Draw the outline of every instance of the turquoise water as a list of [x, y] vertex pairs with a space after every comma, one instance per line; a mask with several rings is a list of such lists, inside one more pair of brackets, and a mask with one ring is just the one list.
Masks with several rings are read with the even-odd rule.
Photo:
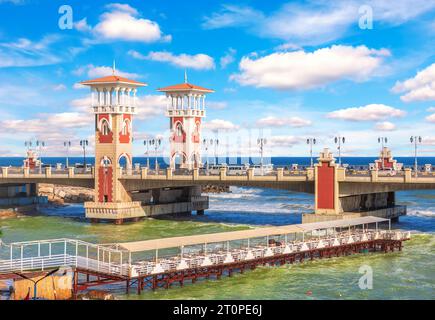
[[[434, 265], [435, 243], [435, 191], [401, 192], [397, 194], [398, 202], [407, 204], [409, 215], [392, 227], [413, 231], [412, 241], [406, 242], [402, 252], [383, 254], [364, 254], [341, 258], [335, 258], [279, 267], [262, 267], [242, 275], [236, 274], [230, 278], [224, 277], [220, 280], [200, 281], [193, 285], [187, 284], [182, 288], [175, 286], [169, 290], [160, 289], [155, 292], [145, 290], [139, 297], [135, 294], [125, 295], [123, 286], [111, 286], [118, 297], [125, 299], [433, 299], [435, 290], [435, 269]], [[84, 220], [84, 210], [80, 204], [57, 208], [47, 208], [42, 215], [20, 217], [16, 219], [0, 220], [0, 225], [5, 242], [67, 237], [98, 243], [130, 241], [184, 235], [244, 229], [266, 225], [277, 225], [295, 223], [300, 223], [301, 213], [312, 211], [313, 196], [283, 191], [260, 189], [232, 188], [232, 193], [211, 195], [210, 208], [203, 217], [192, 216], [189, 220], [177, 221], [150, 219], [124, 225], [102, 224], [91, 224]], [[363, 275], [358, 272], [362, 265], [370, 266], [373, 271], [373, 290], [361, 290], [358, 285], [358, 280]]]

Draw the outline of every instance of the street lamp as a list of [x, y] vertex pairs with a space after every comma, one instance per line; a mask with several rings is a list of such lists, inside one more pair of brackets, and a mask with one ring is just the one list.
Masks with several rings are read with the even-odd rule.
[[46, 142], [37, 140], [36, 143], [37, 148], [38, 146], [39, 152], [39, 173], [42, 173], [42, 148], [45, 147], [45, 143]]
[[80, 145], [83, 149], [83, 163], [84, 169], [86, 172], [86, 148], [89, 144], [88, 140], [84, 139], [85, 140], [80, 140]]
[[71, 141], [66, 141], [64, 142], [64, 146], [66, 149], [66, 168], [70, 167], [69, 166], [69, 149], [71, 146]]
[[32, 141], [28, 140], [29, 141], [25, 141], [24, 145], [26, 146], [29, 151], [32, 146]]
[[214, 145], [214, 149], [215, 163], [217, 166], [218, 162], [217, 150], [219, 143], [219, 139], [210, 139], [210, 145]]
[[382, 170], [384, 170], [384, 151], [383, 153], [384, 147], [384, 143], [385, 145], [388, 141], [387, 137], [378, 137], [378, 143], [381, 143], [382, 147], [381, 152]]
[[208, 176], [209, 170], [209, 164], [208, 149], [208, 145], [209, 147], [208, 141], [207, 139], [203, 139], [203, 144], [205, 148], [206, 154], [206, 171]]
[[413, 143], [414, 143], [414, 155], [415, 159], [414, 164], [414, 172], [416, 178], [418, 174], [417, 154], [417, 145], [422, 143], [422, 139], [421, 136], [411, 136], [410, 138], [410, 142]]
[[155, 150], [155, 170], [157, 174], [158, 168], [158, 159], [157, 161], [158, 149], [160, 148], [162, 141], [162, 139], [161, 138], [157, 138], [152, 140], [153, 141], [152, 145], [153, 143]]
[[267, 142], [266, 138], [258, 138], [257, 141], [257, 143], [260, 149], [260, 161], [261, 171], [261, 175], [263, 175], [263, 156], [264, 146], [265, 146]]
[[339, 164], [341, 167], [341, 144], [344, 144], [345, 142], [345, 137], [339, 136], [334, 138], [335, 144], [338, 144], [338, 147], [337, 147], [339, 154]]
[[316, 143], [316, 139], [314, 138], [307, 138], [307, 144], [310, 145], [310, 167], [313, 167], [313, 145], [317, 144]]
[[144, 140], [143, 143], [147, 150], [146, 150], [145, 154], [147, 158], [147, 168], [149, 168], [149, 147], [151, 143], [151, 139], [147, 140]]

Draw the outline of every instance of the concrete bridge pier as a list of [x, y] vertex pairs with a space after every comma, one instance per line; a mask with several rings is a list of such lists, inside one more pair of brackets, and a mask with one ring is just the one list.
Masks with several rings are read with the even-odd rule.
[[41, 204], [47, 203], [47, 197], [43, 196], [38, 196], [38, 185], [35, 183], [10, 183], [0, 185], [0, 207], [7, 208], [36, 205]]
[[152, 217], [166, 215], [191, 215], [194, 210], [199, 215], [203, 215], [205, 210], [209, 208], [209, 200], [207, 196], [201, 196], [201, 186], [186, 186], [184, 187], [158, 188], [132, 191], [128, 193], [130, 201], [105, 203], [103, 202], [89, 202], [85, 203], [86, 215], [92, 222], [96, 222], [100, 220], [112, 221], [116, 224], [121, 224], [127, 221], [136, 221], [143, 217]]
[[[363, 216], [375, 216], [394, 220], [398, 220], [400, 215], [406, 215], [406, 206], [397, 206], [395, 203], [395, 192], [393, 191], [372, 188], [362, 189], [356, 184], [350, 184], [345, 182], [346, 178], [346, 173], [345, 168], [339, 166], [328, 149], [324, 149], [319, 158], [319, 163], [315, 165], [315, 210], [314, 214], [304, 214], [302, 218], [303, 223], [326, 221], [331, 220], [355, 218]], [[370, 176], [377, 176], [378, 170], [374, 169]]]

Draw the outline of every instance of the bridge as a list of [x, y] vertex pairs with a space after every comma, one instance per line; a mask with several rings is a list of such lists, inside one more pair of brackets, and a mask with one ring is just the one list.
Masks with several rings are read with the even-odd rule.
[[[170, 121], [170, 166], [164, 170], [152, 170], [147, 167], [133, 167], [132, 147], [133, 135], [132, 123], [136, 108], [136, 91], [147, 84], [117, 76], [114, 71], [111, 76], [80, 82], [91, 88], [91, 108], [94, 112], [95, 122], [95, 167], [88, 169], [67, 168], [61, 169], [36, 166], [36, 159], [27, 159], [21, 168], [2, 166], [0, 180], [0, 198], [12, 198], [15, 193], [14, 188], [21, 185], [26, 186], [25, 193], [29, 196], [36, 196], [38, 183], [47, 183], [94, 188], [96, 193], [94, 202], [85, 202], [86, 217], [94, 221], [109, 220], [121, 223], [126, 220], [133, 220], [143, 217], [167, 214], [196, 212], [201, 215], [208, 206], [208, 197], [201, 194], [201, 185], [219, 185], [281, 189], [314, 194], [314, 214], [303, 215], [303, 222], [310, 222], [359, 217], [369, 215], [395, 219], [407, 212], [405, 207], [396, 205], [395, 192], [402, 190], [435, 189], [435, 176], [429, 167], [423, 172], [401, 167], [393, 158], [389, 149], [385, 147], [381, 150], [380, 157], [369, 170], [352, 170], [336, 163], [332, 153], [326, 148], [320, 154], [316, 165], [302, 170], [279, 168], [260, 176], [250, 167], [242, 175], [235, 175], [225, 167], [220, 168], [219, 174], [210, 174], [201, 160], [201, 134], [202, 120], [205, 116], [205, 97], [214, 90], [188, 83], [186, 78], [184, 83], [158, 89], [166, 95], [167, 101], [166, 115]], [[154, 140], [156, 146], [161, 140]]]
[[[219, 174], [212, 174], [208, 170], [196, 168], [191, 170], [167, 168], [163, 170], [151, 170], [146, 167], [138, 167], [128, 170], [118, 166], [119, 181], [126, 191], [132, 194], [135, 200], [133, 205], [145, 207], [146, 199], [140, 197], [140, 190], [160, 190], [170, 188], [188, 188], [209, 185], [214, 185], [265, 188], [279, 189], [314, 194], [316, 198], [315, 203], [319, 202], [317, 198], [323, 192], [317, 187], [322, 186], [322, 182], [318, 182], [322, 158], [319, 158], [319, 164], [300, 170], [287, 170], [281, 167], [262, 175], [255, 175], [252, 168], [247, 169], [246, 175], [234, 174], [225, 167], [220, 168]], [[318, 206], [316, 219], [327, 220], [335, 218], [339, 215], [354, 217], [361, 215], [376, 215], [394, 218], [405, 213], [406, 209], [402, 206], [395, 206], [394, 199], [387, 199], [397, 191], [408, 190], [435, 189], [435, 172], [419, 172], [416, 177], [409, 167], [391, 176], [376, 168], [372, 170], [351, 170], [331, 164], [332, 160], [330, 153], [326, 150], [322, 154], [331, 166], [336, 169], [334, 188], [338, 190], [338, 199], [332, 199], [338, 202], [339, 210], [332, 214], [321, 214], [326, 211]], [[37, 168], [33, 169], [22, 167], [2, 167], [0, 178], [0, 184], [11, 185], [22, 183], [34, 184], [47, 183], [85, 187], [92, 188], [95, 183], [95, 167], [88, 170], [74, 168], [62, 169], [56, 169], [48, 167], [41, 171]], [[86, 204], [89, 214], [99, 212], [98, 217], [106, 217], [110, 219], [110, 208], [104, 210], [90, 203]], [[198, 195], [190, 197], [189, 201], [194, 209], [195, 204], [207, 201], [207, 197]], [[365, 210], [361, 210], [361, 201], [368, 201], [371, 196], [374, 203]], [[175, 202], [171, 199], [160, 203], [161, 207], [168, 206], [168, 202]], [[153, 212], [148, 213], [144, 209], [143, 216], [152, 216]], [[304, 221], [310, 221], [311, 215], [306, 215]], [[164, 214], [165, 210], [161, 208], [160, 212]]]

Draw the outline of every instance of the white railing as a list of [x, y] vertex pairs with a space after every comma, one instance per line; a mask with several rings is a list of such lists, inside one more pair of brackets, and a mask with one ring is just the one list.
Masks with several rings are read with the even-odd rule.
[[373, 231], [364, 232], [354, 232], [350, 233], [346, 232], [340, 233], [334, 236], [325, 237], [316, 240], [298, 241], [287, 242], [277, 246], [258, 245], [250, 248], [236, 249], [207, 254], [185, 254], [168, 258], [162, 258], [157, 261], [143, 261], [135, 263], [131, 267], [131, 272], [132, 276], [141, 276], [199, 267], [211, 266], [269, 257], [277, 255], [306, 252], [311, 250], [366, 242], [383, 239], [396, 240], [406, 240], [410, 239], [410, 232], [392, 231]]

